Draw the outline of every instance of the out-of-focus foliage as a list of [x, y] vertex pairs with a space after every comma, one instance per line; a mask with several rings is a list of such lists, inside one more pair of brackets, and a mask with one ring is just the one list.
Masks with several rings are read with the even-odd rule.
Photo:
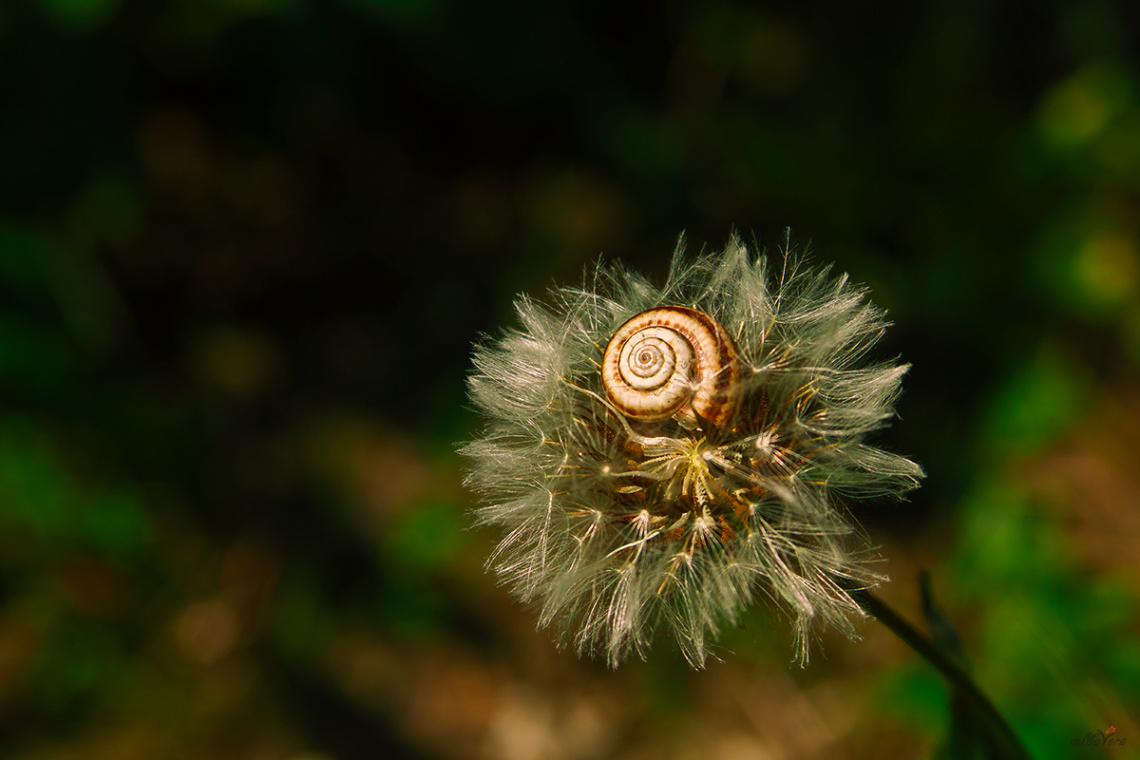
[[[12, 0], [0, 6], [0, 750], [4, 758], [371, 758], [920, 757], [939, 753], [951, 724], [948, 693], [928, 666], [871, 622], [859, 644], [831, 638], [808, 670], [790, 669], [789, 624], [759, 606], [727, 637], [720, 664], [693, 674], [663, 640], [647, 661], [613, 672], [558, 651], [481, 568], [494, 537], [465, 529], [469, 504], [454, 447], [475, 423], [463, 395], [471, 341], [510, 322], [514, 292], [573, 282], [600, 253], [661, 274], [679, 232], [719, 248], [734, 224], [776, 249], [785, 228], [864, 282], [895, 319], [888, 350], [913, 363], [898, 421], [879, 443], [920, 460], [930, 475], [912, 505], [880, 505], [858, 514], [889, 559], [886, 598], [918, 621], [917, 571], [930, 568], [940, 609], [957, 628], [975, 675], [1038, 758], [1135, 752], [1140, 736], [1140, 12], [1125, 2], [664, 4], [655, 15], [594, 3], [470, 3], [457, 0]], [[1125, 746], [1072, 746], [1113, 726]]]

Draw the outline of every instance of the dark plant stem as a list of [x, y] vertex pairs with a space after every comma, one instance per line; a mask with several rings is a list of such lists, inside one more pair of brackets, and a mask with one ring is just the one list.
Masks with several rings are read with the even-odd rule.
[[922, 657], [939, 670], [956, 691], [973, 706], [989, 737], [1000, 750], [1002, 758], [1013, 760], [1032, 760], [1006, 720], [965, 671], [927, 637], [871, 592], [864, 589], [851, 589], [849, 594], [865, 611], [884, 625]]

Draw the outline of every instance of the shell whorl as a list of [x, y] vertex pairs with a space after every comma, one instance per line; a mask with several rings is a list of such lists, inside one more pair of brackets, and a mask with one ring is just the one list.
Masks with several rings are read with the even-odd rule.
[[646, 421], [659, 421], [673, 417], [693, 428], [700, 418], [722, 426], [735, 410], [735, 389], [739, 374], [738, 352], [732, 339], [722, 326], [710, 316], [694, 309], [677, 306], [665, 306], [642, 312], [624, 323], [614, 334], [604, 352], [601, 371], [603, 387], [610, 401], [628, 418]]

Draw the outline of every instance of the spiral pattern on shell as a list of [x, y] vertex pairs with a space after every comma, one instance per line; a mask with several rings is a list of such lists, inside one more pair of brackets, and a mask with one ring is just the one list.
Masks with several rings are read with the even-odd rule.
[[702, 419], [721, 426], [727, 422], [735, 409], [734, 391], [739, 373], [738, 351], [731, 337], [717, 321], [703, 312], [681, 306], [666, 306], [645, 311], [631, 318], [616, 331], [604, 352], [601, 371], [603, 387], [610, 401], [628, 418], [645, 421], [657, 421], [673, 418], [692, 428]]

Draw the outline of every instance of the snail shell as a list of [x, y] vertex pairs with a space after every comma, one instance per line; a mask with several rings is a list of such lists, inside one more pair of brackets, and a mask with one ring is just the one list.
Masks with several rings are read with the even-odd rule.
[[722, 426], [735, 410], [735, 388], [739, 375], [738, 350], [726, 330], [708, 314], [686, 307], [666, 306], [645, 311], [631, 318], [616, 331], [604, 352], [601, 371], [603, 387], [610, 401], [625, 415], [635, 420], [658, 421], [674, 417], [687, 427], [696, 427], [699, 418]]

